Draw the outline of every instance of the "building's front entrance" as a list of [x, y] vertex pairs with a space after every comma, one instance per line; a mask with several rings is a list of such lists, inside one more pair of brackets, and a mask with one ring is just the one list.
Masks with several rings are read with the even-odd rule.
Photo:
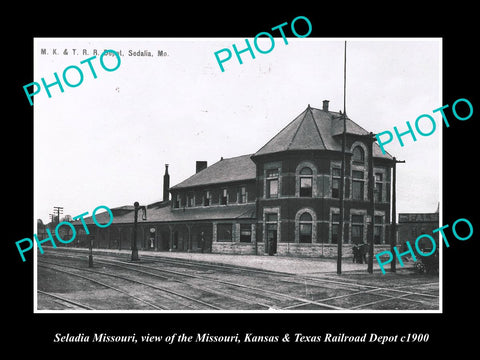
[[277, 225], [275, 224], [268, 224], [267, 227], [267, 251], [269, 255], [274, 255], [277, 251]]

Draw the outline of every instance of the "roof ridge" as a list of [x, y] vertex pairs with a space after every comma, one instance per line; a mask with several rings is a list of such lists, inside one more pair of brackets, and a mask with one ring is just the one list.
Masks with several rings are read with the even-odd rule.
[[297, 127], [289, 143], [286, 148], [288, 151], [290, 148], [290, 147], [292, 144], [302, 125], [305, 120], [306, 114], [307, 114], [307, 110], [309, 110], [310, 106], [308, 106], [306, 110], [303, 112], [305, 113], [303, 117], [300, 122], [300, 123]]
[[312, 111], [310, 107], [310, 110], [312, 118], [313, 121], [316, 129], [318, 133], [320, 139], [324, 148], [327, 149], [327, 148], [323, 139], [321, 133], [319, 129], [316, 121]]
[[[236, 158], [243, 157], [252, 156], [253, 154], [253, 153], [251, 154], [246, 154], [235, 156], [228, 158], [223, 158], [223, 162], [225, 160], [235, 159]], [[218, 163], [218, 161], [214, 163], [214, 164]], [[221, 161], [220, 159], [219, 161]]]
[[266, 143], [258, 150], [252, 155], [252, 156], [258, 153], [268, 145], [281, 133], [293, 123], [294, 123], [301, 114], [307, 110], [304, 110], [299, 114], [291, 121], [278, 132]]

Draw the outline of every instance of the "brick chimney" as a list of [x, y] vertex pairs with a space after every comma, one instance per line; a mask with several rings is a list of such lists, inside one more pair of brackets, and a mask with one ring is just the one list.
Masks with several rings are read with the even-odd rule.
[[196, 161], [196, 173], [197, 173], [205, 169], [206, 167], [207, 169], [207, 161]]
[[163, 183], [163, 201], [168, 201], [169, 199], [169, 186], [170, 178], [168, 172], [168, 164], [165, 164], [165, 171]]
[[323, 100], [323, 111], [329, 111], [329, 100]]

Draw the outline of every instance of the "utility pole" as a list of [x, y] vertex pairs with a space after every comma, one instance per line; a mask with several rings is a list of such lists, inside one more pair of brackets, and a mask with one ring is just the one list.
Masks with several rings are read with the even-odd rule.
[[346, 42], [345, 40], [344, 49], [344, 111], [342, 115], [343, 119], [342, 147], [341, 177], [339, 186], [340, 208], [340, 215], [339, 226], [340, 238], [337, 244], [337, 274], [340, 275], [342, 271], [342, 249], [344, 241], [344, 200], [345, 166], [345, 158], [346, 136]]
[[368, 136], [369, 144], [369, 153], [368, 170], [369, 188], [370, 204], [369, 209], [369, 213], [371, 221], [370, 235], [368, 239], [369, 243], [368, 251], [369, 249], [368, 265], [367, 269], [368, 273], [372, 274], [373, 272], [374, 241], [375, 227], [375, 200], [374, 198], [375, 180], [373, 168], [374, 167], [373, 156], [373, 145], [375, 140], [375, 136], [371, 131]]
[[63, 213], [63, 207], [60, 207], [54, 206], [54, 213], [56, 210], [57, 214], [57, 223], [60, 223], [60, 214]]
[[390, 249], [392, 256], [393, 254], [393, 259], [391, 263], [391, 272], [396, 272], [396, 254], [394, 248], [396, 245], [397, 226], [396, 217], [396, 163], [405, 163], [405, 161], [401, 161], [393, 157], [393, 174], [392, 197], [392, 221], [391, 234]]
[[339, 233], [340, 237], [337, 243], [337, 274], [341, 275], [342, 269], [342, 249], [344, 241], [344, 206], [344, 195], [345, 173], [345, 157], [346, 135], [346, 114], [342, 114], [344, 127], [342, 137], [342, 152], [341, 171], [341, 175], [339, 187], [341, 188], [339, 190], [340, 206]]

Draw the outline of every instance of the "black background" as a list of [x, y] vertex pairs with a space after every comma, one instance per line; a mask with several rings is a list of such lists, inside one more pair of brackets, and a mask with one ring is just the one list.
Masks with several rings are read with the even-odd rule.
[[[340, 4], [334, 7], [321, 3], [294, 7], [287, 4], [276, 3], [265, 6], [266, 12], [245, 3], [193, 6], [183, 3], [180, 9], [155, 4], [125, 3], [109, 4], [104, 11], [97, 4], [87, 3], [61, 7], [30, 6], [9, 14], [13, 22], [4, 25], [3, 75], [8, 80], [3, 92], [3, 155], [4, 199], [2, 210], [4, 223], [2, 257], [4, 286], [2, 290], [3, 308], [3, 344], [17, 353], [52, 356], [93, 355], [105, 351], [122, 354], [147, 352], [161, 358], [167, 350], [177, 353], [186, 351], [195, 356], [211, 355], [232, 356], [244, 350], [249, 352], [260, 347], [276, 353], [291, 349], [315, 355], [346, 356], [347, 352], [357, 351], [360, 357], [396, 355], [413, 356], [421, 351], [436, 354], [448, 349], [466, 351], [475, 344], [477, 329], [475, 320], [477, 303], [475, 258], [478, 251], [479, 221], [472, 205], [478, 200], [476, 165], [476, 125], [479, 113], [478, 90], [474, 91], [478, 76], [478, 62], [474, 8], [458, 3], [423, 9], [404, 3], [389, 3], [382, 7]], [[443, 224], [451, 224], [459, 218], [469, 218], [475, 229], [473, 237], [463, 243], [450, 236], [450, 248], [444, 250], [443, 314], [385, 314], [53, 314], [33, 314], [33, 259], [30, 252], [24, 264], [18, 255], [14, 241], [33, 236], [33, 111], [25, 97], [22, 86], [33, 81], [33, 37], [234, 37], [248, 38], [301, 15], [308, 17], [312, 24], [312, 37], [443, 37], [443, 104], [451, 105], [446, 111], [451, 126], [443, 130]], [[372, 332], [384, 335], [416, 333], [430, 333], [430, 338], [427, 344], [319, 344], [297, 343], [223, 345], [215, 344], [68, 344], [53, 343], [54, 333], [90, 334], [106, 332], [112, 335], [159, 335], [208, 333], [222, 335], [251, 332], [257, 335], [279, 335], [300, 332], [306, 335], [321, 335], [325, 333], [355, 335]], [[455, 120], [450, 107], [457, 98], [467, 98], [473, 104], [474, 114], [468, 121]]]

